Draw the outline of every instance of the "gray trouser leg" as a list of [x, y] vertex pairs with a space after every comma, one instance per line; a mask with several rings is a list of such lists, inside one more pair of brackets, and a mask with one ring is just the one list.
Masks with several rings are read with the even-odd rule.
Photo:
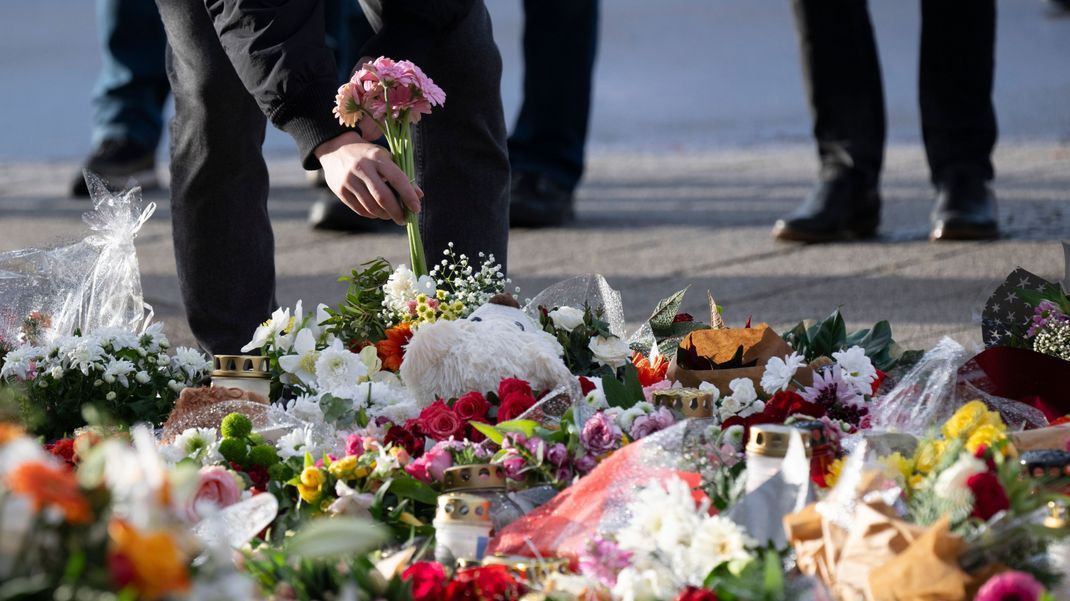
[[257, 325], [267, 317], [274, 306], [274, 240], [267, 209], [268, 175], [261, 151], [267, 120], [242, 84], [219, 42], [203, 2], [191, 0], [157, 0], [169, 43], [167, 69], [175, 100], [176, 112], [171, 131], [171, 203], [174, 243], [179, 281], [191, 330], [201, 345], [212, 354], [235, 354], [251, 337]]

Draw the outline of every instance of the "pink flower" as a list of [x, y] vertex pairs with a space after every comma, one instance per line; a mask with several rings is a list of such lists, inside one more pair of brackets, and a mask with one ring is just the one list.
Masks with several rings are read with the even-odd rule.
[[620, 446], [622, 431], [605, 412], [599, 411], [589, 418], [581, 430], [580, 439], [582, 445], [594, 455], [600, 455], [614, 450]]
[[650, 414], [637, 417], [634, 421], [630, 430], [630, 434], [633, 440], [637, 440], [664, 429], [674, 424], [675, 420], [671, 411], [665, 407], [660, 407]]
[[568, 461], [568, 451], [566, 446], [562, 443], [557, 443], [546, 451], [546, 460], [555, 466], [562, 466]]
[[659, 390], [672, 388], [672, 382], [665, 380], [660, 381], [644, 387], [643, 390], [644, 396], [647, 402], [652, 402], [653, 398], [653, 392]]
[[615, 542], [596, 535], [588, 544], [579, 557], [579, 569], [583, 575], [598, 582], [607, 587], [615, 587], [618, 572], [631, 565], [632, 554], [620, 548]]
[[408, 464], [404, 469], [413, 477], [426, 483], [437, 481], [441, 482], [444, 477], [444, 471], [448, 468], [453, 466], [453, 457], [449, 450], [449, 441], [437, 443], [429, 450], [417, 459]]
[[986, 582], [977, 593], [974, 601], [1036, 601], [1046, 592], [1043, 586], [1030, 574], [1018, 571], [1009, 571], [995, 575]]
[[585, 474], [590, 472], [597, 466], [598, 462], [594, 456], [590, 454], [586, 454], [576, 458], [573, 463], [576, 470], [581, 474]]
[[517, 481], [525, 480], [524, 470], [526, 463], [524, 459], [518, 454], [511, 454], [499, 462], [508, 478]]
[[346, 455], [361, 456], [364, 452], [364, 445], [363, 438], [356, 434], [351, 434], [347, 437], [346, 446]]
[[210, 466], [200, 469], [200, 479], [197, 489], [192, 496], [180, 510], [181, 515], [189, 522], [194, 523], [221, 509], [236, 503], [240, 499], [241, 491], [237, 477], [234, 473], [220, 466]]

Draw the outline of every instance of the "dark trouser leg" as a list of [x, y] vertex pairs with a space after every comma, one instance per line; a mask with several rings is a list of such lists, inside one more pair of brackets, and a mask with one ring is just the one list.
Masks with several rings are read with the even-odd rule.
[[[569, 192], [575, 188], [582, 176], [591, 100], [592, 78], [597, 46], [599, 0], [525, 0], [523, 102], [509, 144], [510, 160], [514, 171], [536, 173], [546, 176]], [[565, 92], [565, 103], [561, 102], [561, 93]]]
[[885, 136], [885, 119], [883, 93], [877, 49], [865, 0], [792, 0], [802, 59], [802, 67], [813, 119], [813, 129], [823, 169], [827, 171], [849, 167], [864, 173], [873, 185], [877, 182], [882, 165]]
[[505, 267], [507, 258], [509, 171], [503, 110], [500, 96], [501, 58], [492, 36], [491, 21], [483, 2], [478, 0], [456, 30], [443, 38], [436, 50], [421, 67], [447, 94], [445, 105], [423, 119], [417, 127], [416, 163], [418, 182], [424, 191], [421, 229], [429, 266], [439, 261], [449, 242], [454, 242], [456, 251], [474, 259], [481, 252], [492, 254]]
[[995, 0], [921, 0], [922, 18], [919, 89], [923, 137], [932, 176], [935, 182], [948, 167], [966, 167], [977, 172], [986, 180], [994, 176], [991, 156], [997, 137], [997, 126], [992, 98], [996, 20]]
[[93, 142], [95, 146], [107, 139], [127, 139], [147, 149], [154, 150], [158, 144], [162, 133], [162, 113], [169, 89], [164, 63], [166, 38], [155, 4], [144, 0], [97, 0], [96, 4], [102, 61], [102, 67], [93, 95]]
[[212, 354], [233, 354], [249, 341], [257, 325], [269, 315], [273, 307], [275, 282], [273, 233], [267, 211], [268, 175], [261, 151], [267, 121], [242, 84], [222, 48], [203, 3], [186, 0], [157, 0], [170, 44], [167, 66], [175, 98], [176, 113], [172, 126], [171, 167], [171, 209], [178, 276], [190, 326], [199, 343]]

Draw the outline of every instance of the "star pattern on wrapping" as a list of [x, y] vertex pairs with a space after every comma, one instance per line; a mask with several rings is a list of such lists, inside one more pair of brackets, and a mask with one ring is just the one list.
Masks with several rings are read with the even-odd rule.
[[990, 295], [982, 312], [982, 337], [987, 347], [1009, 344], [1013, 338], [1024, 338], [1034, 312], [1033, 306], [1018, 296], [1018, 289], [1036, 290], [1042, 293], [1052, 286], [1050, 282], [1020, 267], [1012, 272]]

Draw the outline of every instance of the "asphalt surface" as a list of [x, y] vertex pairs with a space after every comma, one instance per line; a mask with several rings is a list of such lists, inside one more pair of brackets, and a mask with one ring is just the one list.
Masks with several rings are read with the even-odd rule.
[[[1070, 229], [1070, 69], [1070, 21], [1040, 1], [1000, 0], [996, 103], [1001, 132], [995, 187], [1006, 239], [993, 243], [931, 244], [925, 240], [932, 193], [919, 140], [916, 105], [917, 3], [883, 0], [871, 2], [884, 68], [891, 140], [882, 190], [886, 201], [880, 239], [876, 241], [822, 246], [776, 244], [767, 235], [773, 219], [791, 209], [810, 188], [816, 168], [788, 4], [782, 0], [608, 1], [604, 3], [588, 173], [578, 193], [578, 221], [569, 227], [541, 231], [514, 230], [510, 243], [511, 275], [526, 297], [561, 279], [585, 272], [601, 272], [622, 292], [628, 323], [636, 325], [660, 297], [692, 284], [685, 309], [702, 316], [707, 288], [725, 308], [728, 322], [766, 321], [782, 328], [801, 319], [823, 317], [839, 305], [853, 327], [889, 318], [897, 339], [911, 347], [925, 347], [948, 334], [970, 345], [980, 342], [976, 317], [988, 291], [1018, 264], [1049, 278], [1063, 277], [1061, 241]], [[80, 216], [88, 204], [65, 199], [67, 181], [88, 149], [89, 92], [99, 66], [91, 2], [84, 0], [8, 0], [0, 12], [0, 251], [52, 244], [84, 235]], [[321, 193], [307, 189], [290, 140], [275, 132], [264, 146], [271, 163], [280, 302], [338, 302], [344, 289], [335, 279], [355, 265], [379, 255], [400, 262], [407, 252], [402, 232], [352, 235], [312, 232], [305, 223], [308, 207]], [[182, 315], [172, 253], [166, 193], [152, 194], [159, 207], [137, 242], [146, 297], [176, 342], [192, 343]], [[491, 7], [506, 69], [502, 92], [510, 121], [519, 101], [519, 2], [494, 0]]]

